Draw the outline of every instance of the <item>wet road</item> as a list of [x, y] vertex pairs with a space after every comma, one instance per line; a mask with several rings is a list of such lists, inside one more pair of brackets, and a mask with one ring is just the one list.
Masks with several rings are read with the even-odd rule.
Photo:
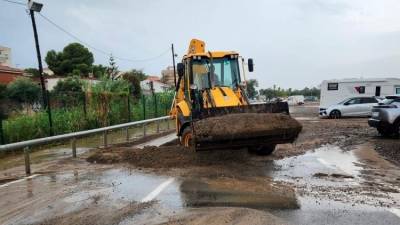
[[[0, 184], [0, 224], [95, 224], [94, 221], [104, 221], [99, 224], [155, 224], [169, 221], [172, 216], [189, 214], [195, 208], [203, 208], [213, 212], [213, 207], [230, 207], [253, 208], [273, 215], [290, 224], [400, 224], [400, 198], [398, 182], [400, 175], [399, 167], [380, 157], [368, 142], [349, 151], [334, 145], [324, 145], [302, 155], [259, 162], [255, 160], [261, 173], [253, 177], [237, 177], [233, 174], [220, 176], [215, 174], [204, 176], [200, 174], [181, 176], [176, 171], [148, 170], [120, 165], [103, 165], [87, 163], [83, 157], [75, 160], [62, 154], [52, 157], [58, 161], [52, 163], [46, 162], [46, 166], [37, 166], [35, 171], [41, 172], [30, 177]], [[175, 135], [170, 135], [136, 146], [141, 147], [147, 145], [160, 145], [173, 139]], [[303, 120], [317, 120], [316, 118], [308, 119]], [[83, 155], [87, 149], [82, 149]]]

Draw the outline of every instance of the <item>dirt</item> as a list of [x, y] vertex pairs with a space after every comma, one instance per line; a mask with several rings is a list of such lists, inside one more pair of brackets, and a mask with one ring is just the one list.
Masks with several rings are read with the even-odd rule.
[[350, 179], [354, 178], [353, 176], [349, 175], [334, 173], [330, 174], [324, 173], [318, 172], [320, 173], [316, 173], [312, 176], [320, 178], [325, 177], [337, 178], [342, 179]]
[[289, 116], [284, 114], [276, 113], [241, 113], [239, 114], [230, 114], [218, 117], [211, 117], [198, 121], [193, 124], [196, 138], [196, 142], [209, 141], [219, 141], [254, 138], [263, 138], [273, 136], [297, 136], [302, 127], [301, 124]]
[[114, 208], [101, 205], [96, 206], [96, 202], [93, 206], [82, 209], [78, 211], [75, 211], [51, 218], [45, 220], [37, 223], [33, 223], [32, 225], [65, 225], [69, 224], [80, 225], [106, 225], [119, 224], [123, 219], [139, 214], [144, 210], [152, 206], [153, 202], [143, 203], [139, 203], [133, 202], [121, 208]]
[[204, 225], [202, 224], [213, 225], [227, 224], [246, 225], [250, 224], [257, 225], [282, 225], [287, 223], [267, 212], [245, 208], [228, 208], [214, 207], [210, 208], [192, 209], [188, 212], [182, 215], [177, 215], [171, 218], [166, 222], [159, 224], [168, 225]]
[[375, 141], [376, 146], [375, 149], [377, 152], [393, 163], [400, 165], [400, 139], [389, 138], [383, 139], [385, 138], [379, 138], [379, 139]]
[[[355, 119], [333, 120], [323, 119], [316, 123], [309, 121], [300, 121], [302, 125], [303, 129], [296, 141], [292, 144], [286, 144], [278, 145], [272, 155], [268, 156], [260, 156], [248, 153], [246, 149], [238, 150], [225, 150], [205, 151], [195, 152], [191, 149], [184, 148], [176, 143], [172, 142], [160, 147], [147, 146], [143, 149], [128, 147], [115, 147], [104, 149], [96, 149], [86, 160], [93, 163], [104, 163], [108, 164], [117, 163], [128, 163], [133, 166], [141, 168], [179, 168], [202, 167], [207, 167], [212, 170], [209, 166], [229, 168], [233, 170], [242, 170], [245, 168], [257, 170], [257, 165], [266, 163], [274, 160], [303, 154], [308, 151], [319, 147], [323, 145], [330, 144], [336, 145], [346, 150], [354, 149], [358, 145], [364, 143], [374, 135], [374, 130], [368, 127], [365, 117], [362, 119]], [[237, 166], [238, 164], [242, 165], [239, 169]]]
[[170, 146], [163, 146], [157, 147], [151, 146], [147, 146], [142, 149], [138, 148], [121, 147], [117, 148], [100, 149], [96, 151], [86, 159], [88, 162], [97, 163], [103, 163], [107, 164], [120, 162], [124, 163], [128, 163], [136, 167], [147, 168], [184, 168], [197, 166], [204, 167], [215, 165], [220, 165], [224, 163], [234, 164], [236, 163], [245, 164], [251, 156], [244, 150], [195, 152], [191, 150], [178, 145], [174, 145]]

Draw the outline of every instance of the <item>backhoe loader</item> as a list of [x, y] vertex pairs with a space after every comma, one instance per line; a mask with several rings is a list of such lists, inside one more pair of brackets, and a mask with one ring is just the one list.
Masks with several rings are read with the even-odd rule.
[[[202, 150], [229, 149], [245, 148], [266, 155], [273, 152], [277, 144], [290, 143], [296, 139], [301, 129], [301, 125], [289, 115], [289, 108], [287, 102], [280, 102], [260, 104], [250, 104], [245, 91], [245, 79], [241, 80], [245, 75], [245, 66], [244, 59], [235, 51], [220, 51], [210, 52], [205, 50], [205, 42], [193, 38], [190, 43], [187, 54], [183, 57], [182, 62], [177, 64], [177, 72], [178, 76], [175, 95], [170, 114], [172, 118], [176, 120], [176, 132], [183, 146], [193, 148], [197, 151]], [[249, 72], [253, 72], [254, 66], [252, 59], [248, 59], [247, 66]]]

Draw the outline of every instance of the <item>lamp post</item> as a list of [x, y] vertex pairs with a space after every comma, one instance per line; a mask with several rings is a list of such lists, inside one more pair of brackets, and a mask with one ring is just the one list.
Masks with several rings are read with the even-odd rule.
[[177, 86], [176, 75], [175, 59], [176, 56], [177, 58], [177, 56], [174, 51], [174, 46], [175, 45], [171, 44], [172, 55], [173, 63], [173, 67], [174, 79], [174, 83], [175, 87]]
[[49, 96], [47, 92], [45, 84], [45, 80], [43, 76], [43, 69], [41, 56], [39, 43], [38, 36], [35, 19], [34, 13], [36, 12], [40, 12], [43, 6], [43, 4], [28, 0], [28, 8], [30, 12], [30, 15], [32, 23], [34, 34], [35, 43], [37, 55], [38, 63], [42, 93], [42, 99], [44, 107], [47, 108], [47, 112], [48, 116], [50, 131], [50, 136], [54, 135], [52, 122], [51, 109], [50, 105]]

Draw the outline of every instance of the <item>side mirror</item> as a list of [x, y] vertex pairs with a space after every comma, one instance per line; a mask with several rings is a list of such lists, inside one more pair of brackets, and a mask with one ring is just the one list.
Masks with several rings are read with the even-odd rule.
[[183, 63], [178, 63], [177, 66], [177, 72], [179, 77], [183, 77], [184, 75], [184, 73], [185, 67]]
[[254, 64], [253, 59], [249, 58], [248, 61], [248, 68], [249, 72], [253, 72], [254, 70]]

